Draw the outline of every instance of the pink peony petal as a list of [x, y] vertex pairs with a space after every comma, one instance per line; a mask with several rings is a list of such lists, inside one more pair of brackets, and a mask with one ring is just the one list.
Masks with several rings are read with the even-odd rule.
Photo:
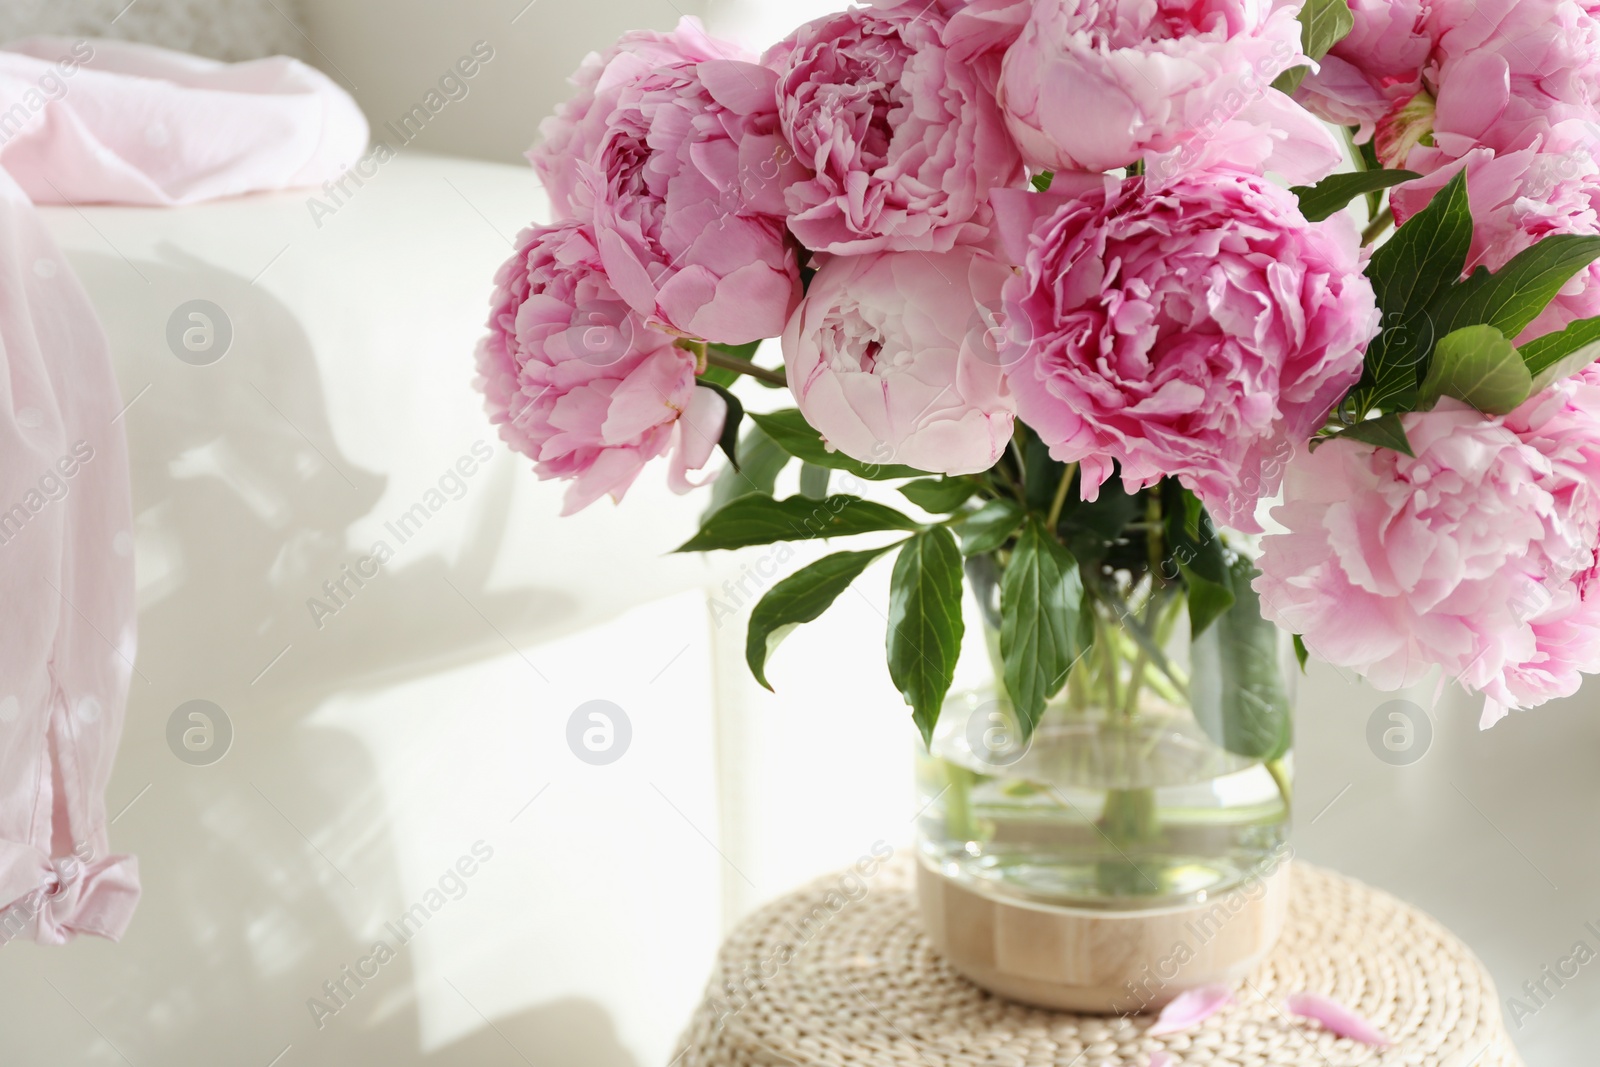
[[1339, 1036], [1377, 1047], [1384, 1047], [1391, 1044], [1391, 1040], [1367, 1020], [1332, 999], [1316, 993], [1298, 993], [1290, 996], [1285, 1003], [1290, 1013], [1317, 1021], [1329, 1031]]
[[1172, 1067], [1176, 1064], [1176, 1060], [1168, 1053], [1163, 1051], [1159, 1051], [1152, 1054], [1149, 1063], [1149, 1067]]
[[1163, 1009], [1154, 1025], [1147, 1032], [1147, 1036], [1158, 1036], [1175, 1033], [1195, 1027], [1214, 1014], [1234, 1003], [1230, 989], [1221, 985], [1211, 985], [1183, 993], [1172, 1001]]

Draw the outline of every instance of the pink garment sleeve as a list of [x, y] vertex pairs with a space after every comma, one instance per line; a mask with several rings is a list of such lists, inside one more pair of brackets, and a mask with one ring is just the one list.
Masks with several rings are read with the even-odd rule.
[[136, 621], [129, 463], [108, 344], [87, 295], [33, 207], [33, 202], [108, 202], [161, 205], [323, 182], [340, 174], [365, 148], [369, 128], [353, 101], [327, 78], [298, 62], [284, 58], [232, 65], [126, 43], [39, 38], [0, 49], [0, 606], [0, 846], [0, 943], [22, 936], [59, 944], [80, 933], [120, 938], [141, 892], [135, 858], [110, 854], [105, 797], [134, 668]]

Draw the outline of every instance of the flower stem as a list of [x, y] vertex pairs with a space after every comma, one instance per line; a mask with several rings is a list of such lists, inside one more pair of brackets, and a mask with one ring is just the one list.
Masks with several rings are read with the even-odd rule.
[[1392, 208], [1385, 208], [1364, 230], [1361, 236], [1361, 245], [1366, 246], [1371, 244], [1394, 224], [1395, 220]]
[[779, 387], [787, 387], [787, 380], [784, 371], [763, 368], [741, 359], [707, 348], [705, 354], [705, 361], [708, 366], [727, 370], [754, 378], [760, 381]]
[[1054, 535], [1072, 482], [1079, 466], [1075, 463], [1066, 464], [1046, 519], [1046, 527]]
[[1292, 807], [1293, 787], [1287, 768], [1282, 758], [1268, 761], [1263, 765], [1273, 778], [1283, 799], [1286, 811]]

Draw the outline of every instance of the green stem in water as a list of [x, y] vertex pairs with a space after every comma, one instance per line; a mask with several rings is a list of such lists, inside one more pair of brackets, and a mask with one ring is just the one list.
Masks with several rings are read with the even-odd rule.
[[977, 777], [973, 772], [945, 759], [943, 763], [947, 777], [947, 787], [944, 793], [943, 807], [947, 834], [963, 841], [974, 841], [978, 839], [971, 809], [971, 793]]
[[1107, 701], [1106, 710], [1113, 713], [1120, 703], [1118, 677], [1118, 660], [1109, 630], [1097, 611], [1094, 613], [1095, 623], [1095, 643], [1101, 651], [1102, 667]]
[[1283, 758], [1267, 761], [1264, 766], [1274, 779], [1287, 810], [1292, 808], [1293, 789], [1292, 782], [1288, 769]]

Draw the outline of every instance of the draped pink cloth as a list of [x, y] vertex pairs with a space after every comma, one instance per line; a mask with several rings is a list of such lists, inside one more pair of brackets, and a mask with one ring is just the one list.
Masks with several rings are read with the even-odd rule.
[[110, 854], [105, 798], [134, 668], [136, 637], [132, 523], [127, 451], [108, 343], [84, 291], [32, 205], [36, 203], [175, 205], [254, 191], [323, 183], [354, 163], [367, 144], [368, 126], [352, 99], [325, 76], [291, 58], [228, 65], [152, 47], [111, 41], [35, 38], [0, 49], [0, 608], [0, 943], [22, 936], [59, 944], [82, 932], [118, 939], [129, 922], [141, 889], [135, 857]]

